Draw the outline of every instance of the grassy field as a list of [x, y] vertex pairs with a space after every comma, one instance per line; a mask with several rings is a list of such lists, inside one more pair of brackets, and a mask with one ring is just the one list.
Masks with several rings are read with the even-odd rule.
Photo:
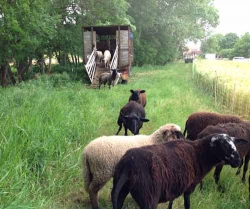
[[[142, 68], [133, 68], [133, 72], [128, 84], [116, 86], [110, 90], [106, 89], [90, 89], [84, 84], [80, 82], [72, 82], [67, 75], [59, 76], [43, 76], [39, 79], [23, 83], [15, 87], [0, 88], [0, 115], [0, 208], [79, 208], [86, 209], [90, 208], [88, 196], [83, 188], [81, 165], [81, 154], [86, 144], [95, 138], [104, 135], [114, 135], [118, 128], [116, 123], [120, 108], [127, 103], [130, 89], [145, 89], [148, 97], [148, 102], [146, 106], [146, 117], [151, 120], [142, 127], [140, 134], [150, 134], [164, 124], [169, 123], [177, 123], [183, 128], [188, 115], [196, 111], [224, 111], [214, 107], [212, 98], [205, 96], [194, 84], [192, 80], [192, 65], [182, 63], [176, 63], [160, 67], [146, 66]], [[249, 206], [248, 197], [248, 187], [240, 182], [240, 177], [235, 175], [236, 170], [225, 165], [221, 177], [221, 183], [226, 188], [226, 193], [218, 193], [211, 172], [204, 181], [204, 193], [200, 193], [198, 187], [191, 196], [191, 208], [196, 209], [244, 209]], [[112, 208], [109, 199], [110, 189], [113, 185], [111, 180], [100, 192], [99, 202], [101, 208]], [[124, 208], [128, 209], [137, 208], [132, 199], [128, 197], [125, 204]], [[174, 209], [183, 208], [183, 198], [179, 197], [174, 203]], [[162, 209], [167, 207], [167, 204], [161, 204], [158, 208]], [[125, 134], [123, 129], [120, 134]]]

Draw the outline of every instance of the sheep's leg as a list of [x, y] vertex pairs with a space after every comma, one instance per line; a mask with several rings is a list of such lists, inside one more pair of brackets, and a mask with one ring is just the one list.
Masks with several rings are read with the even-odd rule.
[[241, 163], [237, 170], [236, 175], [239, 175], [241, 170], [241, 168], [243, 164], [243, 160], [242, 158]]
[[116, 134], [117, 136], [118, 134], [122, 128], [122, 124], [118, 126], [120, 127], [119, 128]]
[[172, 209], [173, 201], [169, 201], [168, 209]]
[[123, 135], [127, 136], [128, 135], [127, 132], [127, 127], [124, 126], [125, 132], [125, 134]]
[[219, 184], [220, 174], [222, 169], [224, 165], [224, 163], [221, 163], [217, 165], [215, 169], [214, 176], [215, 182], [218, 186], [218, 190], [221, 192], [224, 192], [224, 188]]
[[[98, 191], [106, 184], [109, 179], [109, 178], [104, 179], [100, 180], [97, 178], [93, 177], [93, 179], [89, 186], [89, 195], [92, 207], [92, 209], [99, 209], [98, 204]], [[104, 178], [104, 173], [103, 176]]]
[[218, 184], [220, 178], [220, 174], [223, 167], [223, 164], [218, 164], [215, 169], [214, 176], [215, 182], [218, 186]]
[[246, 180], [245, 176], [246, 176], [247, 169], [248, 171], [248, 166], [250, 157], [250, 153], [248, 153], [245, 157], [244, 167], [243, 172], [242, 181], [244, 184]]
[[190, 207], [190, 193], [188, 192], [184, 192], [184, 207], [185, 209], [189, 209]]
[[200, 185], [200, 191], [203, 191], [203, 182], [201, 180]]

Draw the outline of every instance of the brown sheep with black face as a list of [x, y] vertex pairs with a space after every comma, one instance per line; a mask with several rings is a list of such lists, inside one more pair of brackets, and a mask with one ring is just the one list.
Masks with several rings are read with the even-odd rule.
[[187, 139], [191, 140], [195, 140], [197, 139], [197, 135], [205, 128], [209, 125], [216, 125], [220, 123], [227, 123], [231, 122], [236, 123], [242, 122], [242, 121], [239, 117], [232, 115], [221, 114], [210, 112], [195, 112], [189, 116], [186, 122], [185, 128], [183, 134], [185, 136], [187, 131]]
[[147, 91], [143, 90], [137, 89], [139, 90], [130, 90], [131, 94], [129, 98], [129, 101], [135, 101], [142, 105], [144, 108], [146, 105], [147, 101], [147, 97], [145, 92]]
[[134, 148], [127, 151], [116, 166], [113, 181], [113, 188], [111, 192], [113, 209], [121, 209], [126, 196], [130, 193], [141, 209], [156, 209], [159, 203], [170, 201], [168, 209], [172, 209], [172, 204], [174, 200], [184, 193], [184, 203], [185, 209], [190, 209], [190, 195], [205, 176], [214, 166], [223, 161], [233, 167], [239, 166], [241, 161], [234, 143], [247, 143], [247, 141], [242, 139], [235, 140], [225, 134], [216, 134], [210, 135], [200, 140], [193, 141], [183, 140], [170, 141], [162, 144], [147, 146], [139, 148]]

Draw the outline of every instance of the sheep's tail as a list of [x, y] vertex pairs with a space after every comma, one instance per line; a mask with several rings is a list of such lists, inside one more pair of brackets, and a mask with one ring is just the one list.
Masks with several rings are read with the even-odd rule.
[[187, 129], [187, 122], [186, 120], [184, 132], [183, 133], [184, 137], [185, 137]]
[[113, 209], [117, 209], [117, 202], [119, 194], [122, 188], [128, 179], [128, 167], [125, 167], [122, 171], [122, 172], [119, 179], [116, 179], [115, 178], [114, 176], [114, 183], [115, 183], [115, 179], [116, 180], [117, 182], [115, 187], [113, 187], [112, 192], [112, 201]]
[[83, 156], [83, 173], [84, 187], [87, 192], [88, 192], [90, 183], [91, 183], [92, 179], [92, 173], [91, 173], [89, 164], [86, 153], [84, 151]]

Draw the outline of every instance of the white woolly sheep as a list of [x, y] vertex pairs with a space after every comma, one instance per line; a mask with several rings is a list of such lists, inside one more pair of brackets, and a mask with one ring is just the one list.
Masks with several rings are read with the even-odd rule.
[[160, 128], [150, 135], [123, 136], [103, 136], [96, 139], [92, 141], [84, 148], [83, 155], [83, 169], [85, 190], [89, 193], [89, 195], [93, 209], [98, 209], [98, 199], [97, 201], [98, 192], [113, 176], [115, 167], [118, 162], [125, 152], [130, 148], [139, 147], [147, 145], [158, 144], [163, 143], [170, 140], [179, 139], [184, 139], [184, 136], [182, 135], [180, 126], [173, 124], [166, 124]]
[[102, 59], [103, 59], [103, 55], [102, 51], [97, 51], [95, 52], [96, 58], [96, 62], [97, 60], [100, 64]]
[[111, 54], [109, 50], [105, 50], [104, 53], [103, 58], [104, 56], [103, 61], [104, 59], [105, 68], [109, 69], [109, 67], [111, 59]]

